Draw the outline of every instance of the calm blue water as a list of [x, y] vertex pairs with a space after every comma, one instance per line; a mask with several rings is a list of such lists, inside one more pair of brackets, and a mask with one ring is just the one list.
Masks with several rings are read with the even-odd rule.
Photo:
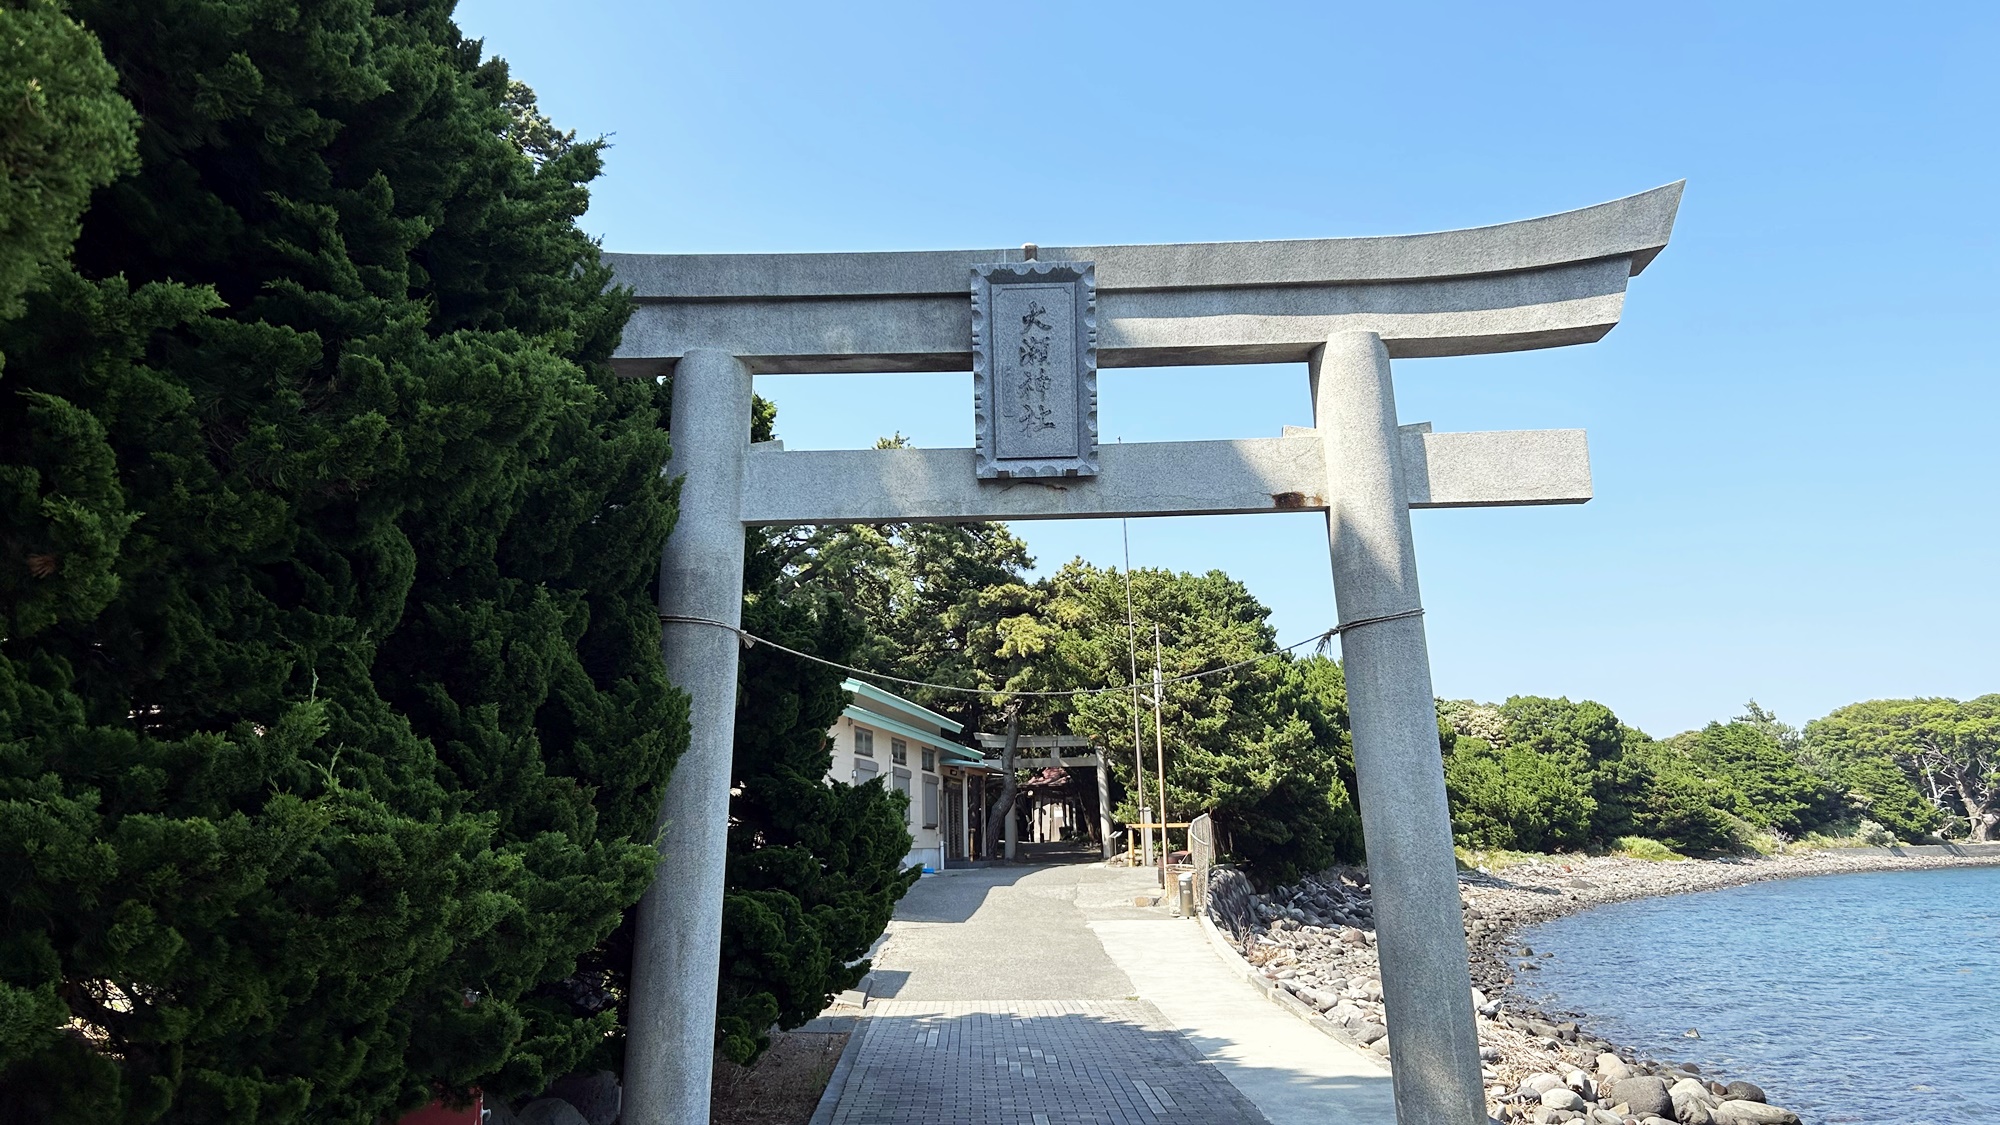
[[1516, 973], [1516, 987], [1550, 1011], [1577, 1012], [1596, 1034], [1660, 1060], [1696, 1062], [1708, 1073], [1762, 1084], [1772, 1103], [1793, 1109], [1810, 1125], [2000, 1125], [2000, 867], [1810, 877], [1606, 906], [1531, 928], [1521, 936], [1540, 955], [1542, 971]]

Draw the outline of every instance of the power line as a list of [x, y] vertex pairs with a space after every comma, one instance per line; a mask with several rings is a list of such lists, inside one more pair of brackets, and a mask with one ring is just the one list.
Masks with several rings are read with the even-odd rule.
[[[707, 618], [670, 614], [658, 614], [660, 622], [709, 626], [735, 634], [746, 648], [761, 644], [790, 655], [862, 677], [889, 681], [903, 685], [966, 694], [1050, 698], [1136, 692], [1140, 686], [1137, 681], [1112, 687], [1050, 691], [1037, 691], [975, 688], [929, 682], [886, 674], [835, 661], [755, 635], [737, 626]], [[1422, 616], [1424, 610], [1417, 608], [1396, 613], [1362, 618], [1339, 624], [1321, 633], [1276, 650], [1212, 669], [1163, 679], [1162, 685], [1200, 680], [1223, 674], [1289, 653], [1308, 644], [1316, 644], [1322, 653], [1335, 637], [1359, 627]]]

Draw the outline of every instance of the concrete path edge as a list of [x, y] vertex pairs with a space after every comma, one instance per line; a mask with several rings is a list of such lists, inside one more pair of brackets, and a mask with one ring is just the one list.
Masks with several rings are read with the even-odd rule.
[[[1223, 935], [1206, 914], [1197, 914], [1198, 919], [1208, 940], [1222, 959], [1240, 973], [1270, 1001], [1316, 1031], [1362, 1054], [1381, 1058], [1372, 1049], [1326, 1020], [1314, 1009], [1248, 963], [1230, 940]], [[1386, 1060], [1382, 1060], [1384, 1072], [1389, 1070]]]

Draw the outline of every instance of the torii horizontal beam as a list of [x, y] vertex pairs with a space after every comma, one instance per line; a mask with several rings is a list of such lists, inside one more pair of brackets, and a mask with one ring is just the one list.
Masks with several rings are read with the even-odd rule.
[[[1259, 439], [1120, 444], [1100, 447], [1100, 475], [993, 484], [975, 478], [971, 448], [800, 451], [754, 446], [746, 465], [741, 515], [746, 524], [954, 522], [1327, 510], [1327, 463], [1316, 431], [1289, 426], [1284, 437]], [[1583, 430], [1434, 433], [1419, 423], [1400, 430], [1403, 477], [1410, 508], [1432, 508], [1584, 503], [1593, 496], [1586, 438]]]
[[[1620, 318], [1627, 280], [1642, 271], [1667, 243], [1683, 188], [1678, 183], [1571, 212], [1479, 228], [1408, 236], [1039, 249], [1037, 259], [1096, 262], [1098, 364], [1101, 368], [1302, 361], [1336, 332], [1374, 331], [1395, 358], [1491, 353], [1586, 343], [1600, 339]], [[630, 287], [639, 303], [612, 361], [619, 373], [642, 378], [663, 373], [691, 349], [717, 349], [738, 357], [755, 373], [968, 371], [972, 368], [969, 280], [973, 264], [1023, 261], [1022, 249], [888, 253], [669, 255], [605, 253], [617, 284]]]

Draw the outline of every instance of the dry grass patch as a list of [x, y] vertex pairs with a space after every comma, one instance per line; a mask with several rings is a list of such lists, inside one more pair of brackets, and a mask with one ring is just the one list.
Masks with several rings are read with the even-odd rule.
[[807, 1125], [850, 1037], [846, 1032], [781, 1032], [773, 1035], [771, 1048], [753, 1065], [744, 1067], [718, 1059], [715, 1065], [710, 1125]]

